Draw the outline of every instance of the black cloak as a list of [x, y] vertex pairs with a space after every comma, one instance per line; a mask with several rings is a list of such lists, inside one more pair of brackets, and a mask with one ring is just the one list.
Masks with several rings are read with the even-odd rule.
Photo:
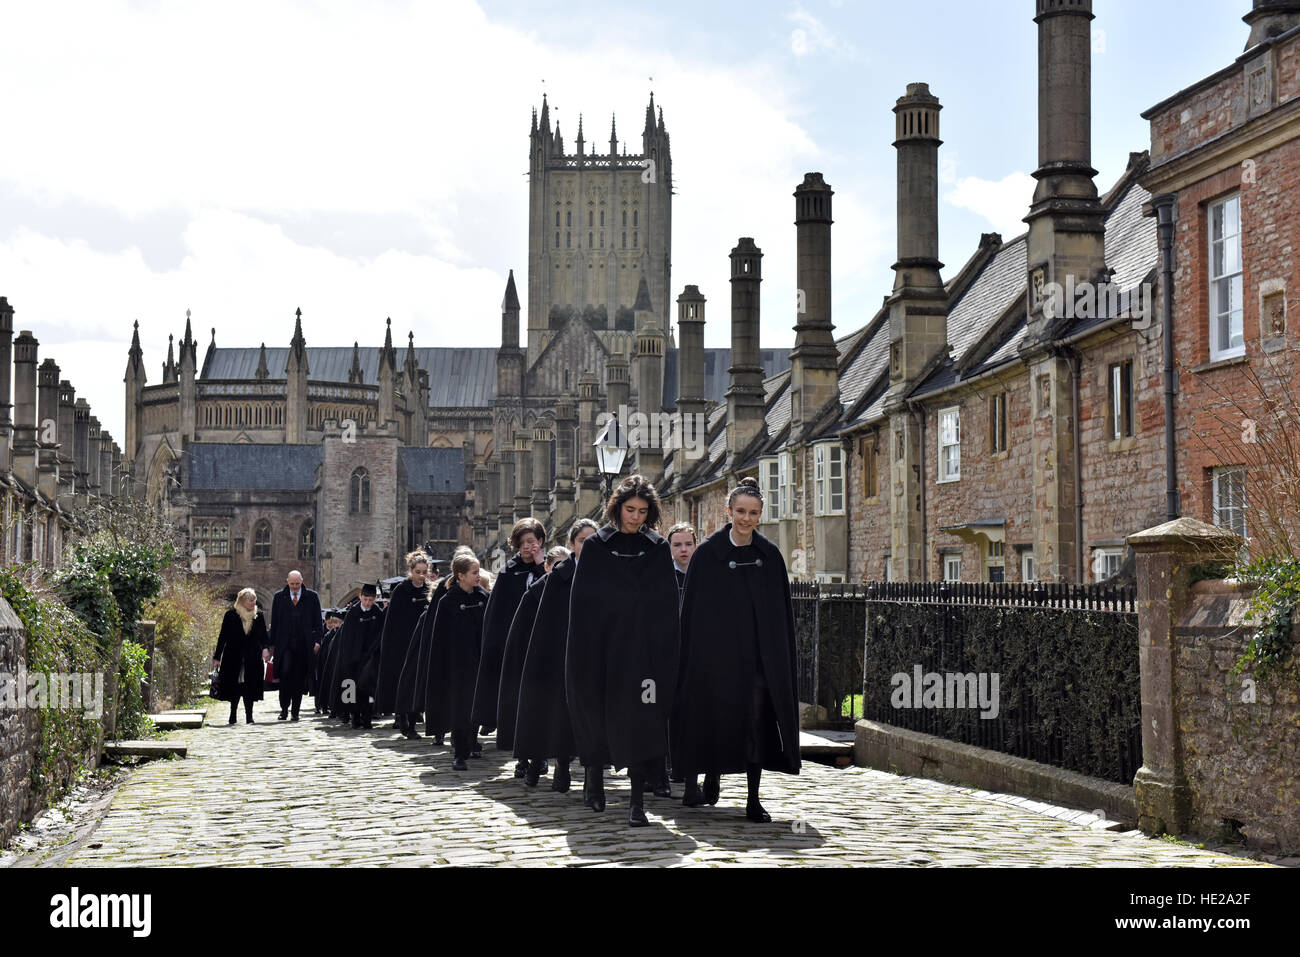
[[[424, 712], [425, 679], [428, 671], [431, 626], [427, 630], [422, 626], [423, 610], [414, 625], [398, 685], [395, 703], [397, 712], [406, 714]], [[431, 597], [425, 608], [433, 608], [446, 592], [448, 579], [444, 578], [432, 586]], [[431, 587], [426, 584], [426, 591]]]
[[329, 681], [332, 664], [332, 656], [339, 635], [340, 627], [331, 628], [326, 626], [320, 645], [320, 651], [316, 653], [317, 666], [316, 690], [314, 694], [316, 707], [327, 711], [331, 705], [331, 687]]
[[[378, 670], [377, 662], [386, 614], [376, 603], [367, 612], [358, 601], [348, 609], [338, 639], [338, 663], [335, 674], [336, 679], [331, 693], [342, 693], [341, 702], [348, 705], [365, 703], [374, 693]], [[355, 683], [350, 694], [344, 691], [348, 681]]]
[[571, 721], [565, 694], [565, 657], [568, 635], [570, 596], [576, 565], [574, 557], [554, 565], [545, 579], [521, 677], [514, 742], [514, 756], [523, 759], [571, 758], [576, 752]]
[[442, 598], [424, 614], [421, 630], [430, 630], [429, 668], [425, 684], [425, 707], [428, 713], [428, 724], [436, 733], [471, 728], [476, 723], [471, 715], [479, 664], [484, 618], [490, 600], [487, 591], [480, 586], [467, 593], [457, 585], [449, 588]]
[[[644, 527], [636, 536], [622, 536], [611, 523], [586, 540], [571, 588], [569, 632], [566, 659], [566, 689], [579, 759], [584, 766], [612, 763], [617, 769], [661, 757], [667, 753], [667, 723], [676, 683], [679, 630], [677, 585], [667, 539]], [[625, 538], [639, 539], [635, 545], [619, 543]]]
[[509, 561], [495, 578], [484, 618], [482, 652], [474, 695], [472, 722], [486, 729], [496, 727], [496, 718], [502, 662], [510, 626], [525, 590], [529, 574], [540, 576], [544, 570], [544, 566], [525, 561], [517, 555]]
[[[794, 620], [786, 568], [780, 549], [759, 533], [753, 533], [750, 561], [730, 565], [740, 557], [730, 539], [730, 523], [701, 543], [689, 563], [681, 614], [681, 651], [676, 702], [672, 723], [672, 766], [689, 776], [700, 772], [729, 773], [745, 772], [753, 747], [761, 757], [761, 766], [767, 770], [798, 774], [800, 761]], [[768, 706], [751, 726], [751, 706], [759, 673], [767, 686]]]
[[[217, 645], [213, 658], [220, 661], [219, 674], [219, 699], [226, 701], [236, 701], [245, 693], [250, 700], [263, 700], [264, 668], [262, 653], [269, 643], [264, 615], [258, 610], [248, 633], [244, 634], [242, 618], [233, 607], [226, 611], [222, 621]], [[239, 682], [241, 667], [244, 675], [243, 685]]]
[[423, 589], [416, 589], [409, 578], [393, 588], [385, 615], [375, 696], [377, 713], [394, 713], [399, 710], [396, 706], [399, 682], [420, 614], [428, 607], [430, 586], [427, 579]]
[[514, 746], [519, 691], [522, 673], [538, 608], [546, 579], [545, 574], [528, 585], [512, 620], [503, 654], [496, 720], [496, 748], [502, 750], [512, 750]]

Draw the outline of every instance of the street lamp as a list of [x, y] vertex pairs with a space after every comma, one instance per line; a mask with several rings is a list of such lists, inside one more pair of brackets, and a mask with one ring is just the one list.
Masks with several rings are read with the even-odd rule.
[[605, 477], [606, 486], [605, 497], [607, 501], [612, 492], [612, 481], [620, 472], [627, 455], [628, 447], [626, 435], [620, 427], [616, 416], [612, 416], [597, 436], [593, 444], [595, 449], [599, 468]]

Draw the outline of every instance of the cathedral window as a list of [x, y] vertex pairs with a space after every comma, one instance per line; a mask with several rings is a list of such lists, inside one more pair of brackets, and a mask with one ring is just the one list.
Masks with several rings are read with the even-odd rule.
[[599, 240], [600, 248], [604, 249], [605, 245], [605, 240], [603, 230], [600, 234]]
[[366, 469], [359, 467], [353, 473], [351, 479], [349, 513], [354, 514], [369, 514], [371, 509], [371, 486], [370, 477]]
[[627, 233], [623, 231], [622, 236], [622, 248], [627, 248]]
[[572, 212], [567, 210], [566, 215], [566, 227], [572, 227]]
[[638, 233], [634, 232], [633, 235], [633, 248], [638, 248]]
[[565, 237], [565, 248], [571, 248], [571, 233], [566, 232]]
[[622, 212], [622, 226], [626, 227], [628, 224], [627, 210], [625, 208]]
[[561, 226], [561, 213], [557, 208], [555, 215], [555, 225], [557, 228]]
[[605, 211], [601, 209], [600, 216], [600, 226], [603, 228], [605, 225]]
[[560, 248], [560, 233], [557, 231], [555, 234], [555, 248]]
[[633, 228], [638, 227], [639, 223], [639, 210], [633, 210]]
[[261, 520], [255, 525], [251, 556], [252, 560], [269, 560], [271, 556], [271, 524], [265, 520]]
[[588, 239], [588, 248], [591, 248], [593, 245], [593, 233], [589, 232]]
[[590, 229], [594, 224], [594, 211], [589, 210], [589, 221], [588, 223]]
[[224, 521], [195, 521], [192, 525], [192, 541], [194, 546], [202, 549], [207, 556], [229, 556], [229, 523]]
[[314, 529], [314, 523], [311, 519], [304, 523], [300, 532], [298, 556], [299, 560], [313, 560], [315, 548]]

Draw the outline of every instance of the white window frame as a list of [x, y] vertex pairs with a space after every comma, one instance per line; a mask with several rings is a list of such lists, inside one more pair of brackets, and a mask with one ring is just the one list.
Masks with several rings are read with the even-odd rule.
[[793, 518], [797, 516], [798, 510], [794, 453], [787, 451], [782, 451], [778, 455], [781, 506], [779, 513], [782, 519]]
[[893, 560], [891, 555], [884, 556], [884, 577], [886, 582], [894, 582]]
[[1095, 581], [1100, 582], [1117, 573], [1123, 562], [1123, 548], [1095, 548], [1093, 554], [1093, 573]]
[[[1244, 356], [1244, 308], [1241, 193], [1235, 193], [1209, 204], [1207, 210], [1209, 325], [1210, 359], [1215, 360]], [[1236, 210], [1236, 232], [1229, 234], [1227, 212]], [[1225, 228], [1222, 235], [1216, 237], [1215, 216], [1221, 212]], [[1227, 289], [1228, 309], [1219, 309], [1220, 289]], [[1221, 269], [1216, 266], [1216, 254], [1221, 246], [1225, 260]], [[1228, 341], [1226, 346], [1221, 344], [1225, 334]]]
[[1035, 557], [1032, 550], [1027, 550], [1021, 553], [1020, 565], [1021, 579], [1024, 582], [1037, 582]]
[[960, 582], [962, 579], [962, 556], [959, 554], [944, 554], [943, 559], [944, 581], [953, 582]]
[[776, 457], [760, 458], [760, 480], [765, 498], [763, 516], [763, 522], [768, 523], [776, 522], [780, 518], [781, 496], [779, 461]]
[[[1232, 531], [1247, 538], [1247, 514], [1248, 504], [1246, 492], [1245, 469], [1240, 465], [1214, 468], [1212, 475], [1213, 507], [1213, 520], [1215, 525]], [[1234, 490], [1239, 498], [1237, 502], [1232, 501]], [[1231, 488], [1235, 477], [1236, 489]]]
[[814, 445], [814, 514], [818, 516], [837, 515], [844, 515], [844, 460], [842, 447], [836, 442], [825, 442]]
[[[937, 441], [938, 466], [937, 483], [957, 482], [961, 479], [960, 465], [961, 437], [960, 407], [950, 407], [939, 411], [937, 419], [938, 426]], [[955, 450], [949, 461], [945, 456], [946, 451]]]

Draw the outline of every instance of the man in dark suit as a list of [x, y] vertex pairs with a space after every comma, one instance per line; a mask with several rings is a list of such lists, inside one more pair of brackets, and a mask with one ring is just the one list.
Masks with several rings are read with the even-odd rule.
[[292, 721], [298, 721], [302, 697], [307, 688], [314, 650], [322, 638], [323, 626], [322, 611], [318, 594], [304, 586], [300, 571], [294, 570], [286, 577], [286, 587], [274, 594], [269, 635], [275, 658], [275, 674], [279, 680], [281, 709], [279, 719], [284, 721], [292, 711]]

